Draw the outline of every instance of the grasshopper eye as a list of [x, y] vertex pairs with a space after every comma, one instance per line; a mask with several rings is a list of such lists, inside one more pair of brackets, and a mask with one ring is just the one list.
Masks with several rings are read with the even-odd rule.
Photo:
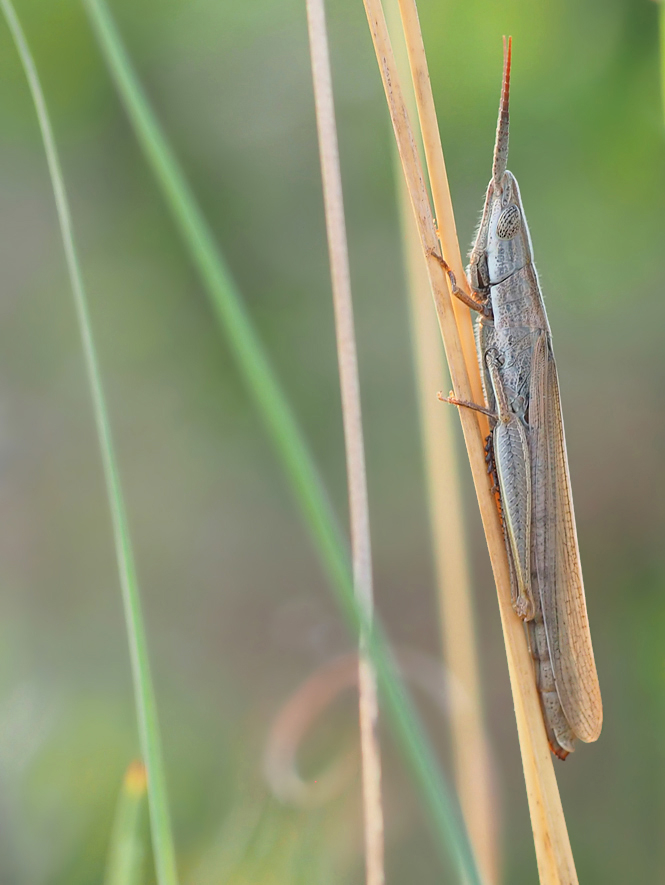
[[497, 235], [500, 239], [510, 239], [519, 231], [521, 224], [521, 216], [519, 208], [515, 205], [510, 205], [502, 212], [498, 220], [496, 229]]

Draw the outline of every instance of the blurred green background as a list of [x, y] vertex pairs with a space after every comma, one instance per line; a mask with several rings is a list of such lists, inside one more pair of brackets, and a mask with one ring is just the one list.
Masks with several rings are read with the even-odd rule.
[[[16, 5], [40, 71], [62, 155], [131, 518], [159, 700], [173, 817], [183, 882], [361, 883], [363, 872], [358, 778], [333, 801], [309, 812], [279, 804], [263, 782], [261, 759], [270, 722], [291, 693], [312, 672], [351, 646], [280, 471], [202, 291], [115, 96], [80, 4], [74, 0], [18, 0]], [[589, 610], [605, 708], [605, 728], [597, 745], [581, 747], [557, 772], [581, 882], [592, 883], [656, 882], [665, 879], [665, 634], [664, 301], [665, 136], [658, 83], [657, 8], [651, 0], [423, 1], [419, 3], [460, 236], [469, 245], [489, 175], [505, 32], [514, 36], [510, 167], [520, 181], [556, 347]], [[5, 23], [0, 24], [0, 881], [5, 885], [101, 883], [115, 802], [125, 767], [138, 752], [128, 660], [108, 513], [73, 307], [36, 118]], [[337, 510], [346, 518], [343, 442], [304, 7], [302, 0], [113, 0], [112, 7], [144, 83], [209, 219], [316, 455]], [[363, 393], [378, 609], [395, 641], [438, 655], [436, 612], [387, 112], [361, 1], [337, 0], [329, 13]], [[534, 882], [536, 872], [495, 594], [470, 483], [465, 473], [484, 687], [498, 779], [505, 882]], [[442, 882], [440, 863], [397, 753], [385, 735], [388, 883]], [[351, 744], [356, 726], [351, 696], [320, 722], [305, 751], [305, 769], [312, 772]], [[425, 713], [445, 762], [445, 723], [426, 706]]]

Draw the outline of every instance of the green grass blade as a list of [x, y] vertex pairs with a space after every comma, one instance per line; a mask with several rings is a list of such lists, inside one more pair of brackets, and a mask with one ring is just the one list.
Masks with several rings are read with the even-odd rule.
[[199, 272], [243, 378], [279, 454], [297, 500], [343, 612], [355, 631], [365, 633], [390, 721], [401, 744], [428, 809], [439, 846], [446, 843], [465, 881], [474, 885], [481, 883], [469, 841], [458, 807], [393, 664], [388, 645], [379, 624], [370, 624], [355, 599], [348, 551], [308, 447], [242, 303], [241, 297], [206, 221], [138, 81], [112, 17], [104, 0], [83, 0], [110, 71], [141, 146], [163, 192], [168, 207]]
[[175, 222], [200, 273], [241, 372], [285, 466], [310, 527], [324, 556], [326, 567], [336, 583], [348, 581], [348, 557], [341, 534], [302, 436], [244, 308], [242, 300], [210, 229], [145, 97], [106, 5], [98, 0], [84, 0], [107, 63], [142, 147], [162, 190]]
[[177, 877], [153, 685], [149, 666], [146, 637], [140, 603], [140, 597], [125, 508], [93, 337], [84, 287], [74, 241], [70, 212], [61, 169], [51, 125], [36, 68], [19, 21], [10, 0], [0, 0], [0, 4], [16, 45], [28, 82], [35, 106], [46, 154], [74, 299], [92, 400], [113, 527], [115, 545], [129, 645], [141, 750], [148, 774], [148, 796], [154, 857], [159, 885], [177, 885]]
[[144, 848], [142, 836], [142, 823], [147, 784], [146, 771], [142, 762], [134, 761], [128, 768], [123, 780], [117, 803], [108, 854], [104, 885], [140, 885], [144, 881], [143, 874]]

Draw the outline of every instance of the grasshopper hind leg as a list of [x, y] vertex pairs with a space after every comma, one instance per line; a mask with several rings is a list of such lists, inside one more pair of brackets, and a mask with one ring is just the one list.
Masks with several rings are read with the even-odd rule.
[[502, 528], [506, 547], [510, 575], [511, 597], [513, 609], [517, 612], [525, 607], [520, 602], [519, 582], [512, 549], [508, 532], [501, 494], [498, 472], [494, 454], [494, 438], [492, 432], [487, 437], [485, 443], [485, 458], [487, 466], [487, 471], [491, 478], [492, 484], [490, 491], [494, 494], [496, 504]]

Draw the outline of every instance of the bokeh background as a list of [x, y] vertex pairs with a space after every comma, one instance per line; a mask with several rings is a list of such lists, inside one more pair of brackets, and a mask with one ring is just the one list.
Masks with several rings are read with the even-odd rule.
[[[292, 691], [317, 668], [352, 647], [270, 446], [236, 373], [227, 346], [112, 89], [81, 6], [76, 0], [18, 0], [17, 5], [39, 68], [62, 155], [131, 518], [157, 687], [179, 861], [185, 882], [323, 883], [363, 881], [358, 777], [334, 800], [309, 812], [278, 803], [267, 790], [260, 764], [269, 724]], [[470, 244], [490, 170], [504, 32], [514, 36], [510, 166], [520, 181], [556, 346], [589, 610], [605, 707], [605, 726], [599, 741], [556, 767], [581, 881], [591, 883], [657, 882], [665, 878], [665, 596], [663, 459], [665, 136], [658, 82], [657, 5], [649, 0], [436, 0], [420, 0], [420, 9], [460, 236]], [[29, 94], [5, 25], [0, 23], [0, 879], [6, 885], [101, 883], [113, 811], [124, 769], [138, 751], [130, 675], [110, 526], [78, 335], [43, 151]], [[113, 0], [112, 7], [143, 81], [223, 250], [313, 449], [341, 519], [346, 515], [343, 442], [304, 6], [302, 0]], [[336, 0], [329, 13], [363, 393], [378, 607], [394, 641], [438, 656], [437, 622], [388, 118], [361, 0]], [[536, 872], [495, 594], [466, 467], [464, 476], [488, 725], [495, 751], [506, 883], [534, 882]], [[435, 883], [446, 877], [398, 755], [385, 735], [388, 883]], [[352, 695], [321, 721], [302, 753], [309, 774], [353, 744], [356, 728]], [[446, 764], [446, 722], [425, 704], [424, 713]]]

